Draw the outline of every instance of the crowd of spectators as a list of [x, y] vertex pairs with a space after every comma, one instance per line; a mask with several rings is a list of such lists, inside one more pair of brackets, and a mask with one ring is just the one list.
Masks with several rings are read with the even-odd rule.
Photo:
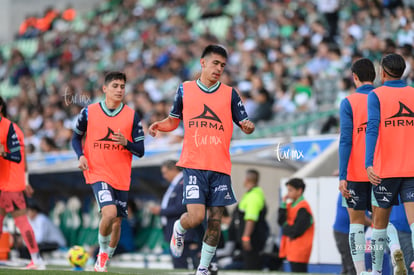
[[[229, 51], [229, 59], [222, 82], [237, 88], [243, 99], [251, 119], [260, 124], [273, 119], [283, 113], [315, 111], [325, 108], [335, 108], [339, 100], [351, 92], [349, 64], [356, 58], [363, 56], [378, 62], [384, 53], [397, 52], [403, 55], [407, 62], [406, 80], [411, 84], [414, 80], [413, 66], [414, 26], [414, 1], [324, 0], [261, 0], [249, 1], [223, 0], [201, 1], [110, 0], [86, 14], [77, 14], [70, 22], [57, 16], [43, 32], [34, 32], [29, 26], [15, 38], [36, 40], [36, 52], [30, 55], [13, 48], [8, 56], [2, 49], [0, 59], [0, 81], [12, 86], [18, 86], [18, 93], [7, 96], [9, 116], [21, 126], [25, 134], [29, 152], [50, 152], [69, 149], [73, 122], [83, 106], [103, 99], [101, 88], [105, 71], [122, 70], [127, 74], [126, 103], [140, 112], [145, 130], [150, 123], [167, 115], [179, 82], [197, 77], [201, 51], [207, 44], [216, 43], [224, 45]], [[156, 141], [148, 137], [147, 144], [173, 143], [181, 140], [183, 130], [179, 130]]]

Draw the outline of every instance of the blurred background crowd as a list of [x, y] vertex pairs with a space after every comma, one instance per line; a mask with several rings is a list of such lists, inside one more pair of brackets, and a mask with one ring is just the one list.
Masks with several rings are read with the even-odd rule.
[[[154, 121], [167, 116], [177, 88], [182, 81], [196, 78], [199, 70], [199, 60], [202, 49], [209, 43], [220, 43], [228, 49], [229, 57], [222, 82], [238, 89], [251, 119], [264, 127], [299, 114], [337, 108], [340, 100], [353, 91], [350, 64], [356, 57], [367, 57], [378, 63], [385, 52], [396, 52], [402, 54], [408, 63], [404, 77], [411, 86], [414, 82], [413, 60], [414, 30], [414, 0], [313, 0], [267, 0], [243, 1], [229, 0], [177, 1], [135, 0], [107, 0], [88, 13], [81, 14], [69, 7], [65, 10], [47, 9], [43, 15], [31, 15], [23, 22], [13, 43], [0, 46], [0, 94], [7, 99], [9, 117], [20, 125], [24, 132], [29, 153], [69, 150], [73, 123], [82, 107], [103, 98], [102, 87], [104, 72], [111, 70], [121, 70], [127, 74], [126, 103], [138, 111], [143, 120], [144, 129]], [[157, 140], [157, 145], [181, 142], [182, 129]], [[317, 131], [336, 132], [336, 118], [332, 117]], [[155, 141], [149, 137], [146, 142], [150, 147]]]

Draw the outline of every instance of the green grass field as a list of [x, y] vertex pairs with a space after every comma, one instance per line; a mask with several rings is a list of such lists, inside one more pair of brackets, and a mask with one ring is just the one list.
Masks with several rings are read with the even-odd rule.
[[[65, 268], [57, 266], [56, 267], [52, 266], [53, 267], [48, 267], [48, 270], [34, 271], [36, 270], [23, 270], [15, 268], [5, 267], [0, 267], [0, 274], [15, 275], [32, 275], [30, 274], [37, 275], [63, 275], [78, 274], [87, 275], [97, 274], [96, 272], [90, 271], [86, 271], [76, 272], [72, 271], [68, 268]], [[148, 275], [187, 275], [194, 274], [193, 272], [186, 270], [170, 270], [148, 269], [126, 268], [113, 268], [109, 267], [106, 274], [110, 275], [123, 274]], [[287, 274], [282, 272], [271, 272], [249, 271], [224, 271], [220, 270], [218, 275], [274, 275]], [[289, 275], [295, 275], [295, 273], [289, 273]], [[317, 275], [315, 274], [309, 273], [309, 275]]]

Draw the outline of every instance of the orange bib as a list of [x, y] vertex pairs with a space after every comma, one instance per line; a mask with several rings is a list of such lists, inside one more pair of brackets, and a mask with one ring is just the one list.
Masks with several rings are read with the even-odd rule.
[[[3, 189], [7, 184], [9, 180], [10, 174], [10, 161], [5, 159], [4, 158], [0, 156], [0, 190], [4, 190]], [[8, 134], [11, 122], [7, 119], [1, 116], [0, 121], [0, 142], [4, 147], [6, 152], [9, 152], [8, 145], [7, 147], [7, 142]]]
[[350, 103], [352, 111], [353, 117], [353, 128], [352, 147], [348, 165], [347, 180], [351, 181], [364, 182], [368, 182], [369, 180], [365, 168], [365, 152], [366, 144], [365, 140], [367, 123], [367, 100], [368, 94], [355, 93], [347, 97], [347, 98]]
[[183, 119], [185, 132], [182, 152], [177, 166], [195, 169], [214, 171], [230, 175], [231, 173], [231, 165], [229, 149], [233, 130], [233, 126], [231, 106], [232, 88], [222, 83], [216, 92], [206, 93], [199, 88], [195, 81], [183, 83]]
[[378, 137], [374, 157], [374, 170], [378, 173], [381, 178], [402, 177], [414, 177], [414, 168], [412, 154], [414, 150], [414, 88], [408, 86], [399, 88], [383, 86], [374, 90], [378, 97], [380, 104], [380, 121]]
[[99, 103], [88, 105], [88, 119], [85, 144], [84, 153], [88, 161], [89, 170], [84, 171], [84, 175], [87, 183], [92, 184], [99, 181], [103, 181], [109, 184], [116, 189], [125, 191], [129, 190], [131, 178], [131, 168], [132, 154], [123, 146], [115, 143], [111, 136], [120, 129], [121, 133], [131, 142], [133, 122], [135, 112], [129, 107], [125, 105], [121, 111], [116, 116], [112, 117], [108, 116], [102, 109]]
[[[312, 225], [306, 230], [304, 234], [294, 239], [292, 239], [284, 235], [282, 236], [279, 257], [283, 258], [286, 257], [289, 262], [308, 263], [311, 255], [314, 233], [314, 222], [312, 222]], [[311, 209], [307, 201], [303, 200], [293, 207], [291, 203], [287, 205], [287, 222], [289, 225], [293, 225], [296, 218], [298, 210], [304, 207], [313, 217]]]
[[25, 188], [26, 183], [25, 180], [25, 165], [24, 140], [24, 136], [22, 131], [14, 122], [13, 125], [15, 131], [17, 135], [18, 140], [20, 144], [21, 159], [20, 163], [10, 162], [10, 178], [8, 182], [4, 187], [3, 191], [7, 191], [14, 192], [23, 191]]

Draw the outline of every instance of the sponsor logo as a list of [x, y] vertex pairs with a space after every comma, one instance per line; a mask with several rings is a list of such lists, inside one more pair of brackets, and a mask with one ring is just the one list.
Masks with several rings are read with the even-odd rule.
[[387, 192], [388, 191], [386, 187], [384, 186], [380, 186], [379, 185], [378, 190], [382, 192]]
[[367, 122], [364, 123], [360, 124], [357, 128], [357, 134], [362, 133], [360, 132], [364, 132], [365, 134], [367, 126]]
[[352, 198], [348, 201], [350, 204], [356, 205], [356, 201]]
[[215, 187], [214, 191], [215, 193], [218, 192], [223, 192], [228, 190], [228, 189], [227, 185], [220, 185], [216, 187]]
[[356, 194], [354, 190], [353, 189], [349, 189], [349, 193], [351, 196], [355, 196]]
[[226, 195], [224, 198], [224, 199], [229, 200], [231, 200], [231, 197], [228, 191]]
[[390, 202], [388, 198], [385, 196], [379, 201], [388, 202]]
[[406, 194], [406, 197], [409, 201], [410, 200], [414, 199], [414, 192], [410, 192]]
[[112, 137], [114, 135], [114, 131], [110, 128], [108, 127], [106, 136], [98, 140], [99, 141], [106, 141], [115, 142], [114, 138], [113, 140]]
[[199, 187], [194, 185], [189, 185], [191, 186], [186, 186], [186, 199], [198, 199], [199, 197]]
[[115, 204], [120, 205], [122, 207], [126, 208], [127, 206], [127, 202], [123, 201], [115, 200]]
[[115, 133], [111, 128], [107, 127], [107, 134], [102, 138], [95, 141], [93, 145], [93, 149], [107, 150], [111, 150], [118, 151], [126, 150], [125, 147], [119, 144], [114, 144], [115, 140], [113, 138], [114, 133]]
[[215, 129], [220, 131], [224, 131], [223, 127], [222, 122], [219, 117], [215, 114], [213, 110], [206, 105], [204, 103], [204, 109], [202, 113], [198, 116], [194, 117], [190, 119], [188, 127], [190, 128], [194, 127], [199, 128], [206, 128]]
[[[387, 127], [397, 127], [414, 126], [414, 112], [401, 102], [399, 102], [399, 108], [398, 112], [394, 115], [388, 118], [384, 121], [384, 126]], [[402, 118], [406, 118], [407, 119], [402, 119]]]
[[98, 199], [100, 203], [106, 202], [108, 201], [112, 201], [112, 197], [110, 191], [108, 190], [100, 190], [98, 193]]

